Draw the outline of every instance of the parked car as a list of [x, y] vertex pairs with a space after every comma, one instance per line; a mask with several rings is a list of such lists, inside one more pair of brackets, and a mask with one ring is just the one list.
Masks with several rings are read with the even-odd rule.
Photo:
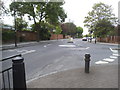
[[68, 43], [73, 43], [73, 38], [72, 37], [68, 39]]
[[87, 37], [83, 37], [82, 40], [83, 41], [87, 41]]

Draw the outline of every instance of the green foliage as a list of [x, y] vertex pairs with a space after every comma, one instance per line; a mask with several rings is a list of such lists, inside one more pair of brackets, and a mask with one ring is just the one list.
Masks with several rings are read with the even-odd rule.
[[3, 41], [7, 41], [14, 40], [15, 34], [15, 32], [10, 30], [6, 30], [8, 31], [2, 31], [2, 39]]
[[[84, 24], [85, 22], [84, 26], [88, 28], [90, 33], [97, 34], [99, 36], [104, 36], [108, 34], [109, 32], [109, 31], [113, 29], [111, 26], [115, 24], [116, 24], [116, 20], [115, 16], [112, 12], [112, 10], [111, 6], [105, 4], [100, 2], [100, 3], [93, 4], [95, 5], [92, 7], [94, 9], [92, 11], [88, 12], [88, 16], [85, 17]], [[109, 26], [112, 28], [109, 28], [110, 30], [108, 30], [107, 26], [108, 27]]]
[[6, 3], [2, 0], [0, 0], [0, 16], [5, 15], [7, 15], [9, 11], [6, 7], [5, 4]]
[[70, 22], [66, 23], [65, 23], [61, 26], [63, 31], [62, 33], [65, 35], [71, 35], [73, 38], [75, 36], [76, 32], [77, 29], [75, 24]]
[[26, 29], [28, 25], [26, 21], [22, 20], [21, 18], [17, 18], [16, 21], [16, 29], [20, 31], [25, 30], [25, 27]]
[[95, 29], [96, 31], [93, 33], [99, 37], [101, 36], [104, 37], [107, 35], [109, 35], [111, 31], [114, 31], [114, 27], [111, 23], [110, 21], [103, 19], [102, 20], [98, 20], [100, 21], [96, 24]]
[[76, 33], [77, 37], [80, 37], [78, 38], [82, 37], [83, 29], [83, 28], [79, 26], [80, 27], [77, 27]]
[[[49, 40], [51, 35], [50, 30], [52, 30], [53, 26], [47, 23], [41, 22], [42, 23], [38, 23], [31, 25], [33, 31], [37, 31], [39, 30], [39, 35], [39, 39], [44, 40]], [[37, 29], [38, 29], [38, 30], [37, 30]]]
[[36, 41], [39, 41], [39, 32], [42, 33], [44, 32], [45, 29], [42, 29], [43, 31], [41, 31], [41, 25], [42, 26], [41, 24], [45, 22], [49, 23], [49, 24], [57, 26], [58, 25], [60, 24], [58, 23], [64, 22], [66, 17], [68, 16], [66, 15], [62, 6], [65, 3], [63, 2], [52, 2], [48, 1], [50, 2], [15, 2], [11, 3], [10, 7], [11, 13], [12, 11], [12, 15], [21, 16], [19, 17], [23, 16], [27, 14], [29, 19], [30, 20], [34, 20], [34, 25], [31, 27], [35, 27], [32, 29], [35, 31], [37, 31], [38, 35], [38, 40]]
[[55, 29], [55, 34], [61, 34], [62, 30], [60, 26], [56, 26]]

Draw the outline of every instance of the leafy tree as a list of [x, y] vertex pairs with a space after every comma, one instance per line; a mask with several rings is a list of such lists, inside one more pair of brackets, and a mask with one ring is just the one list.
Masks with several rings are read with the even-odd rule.
[[16, 29], [20, 31], [25, 30], [23, 29], [27, 28], [28, 25], [26, 21], [22, 20], [21, 18], [17, 18], [16, 21]]
[[77, 27], [76, 31], [77, 37], [82, 37], [83, 29], [83, 28], [79, 26], [80, 27]]
[[65, 24], [61, 25], [63, 32], [61, 32], [65, 35], [71, 35], [73, 38], [76, 34], [76, 29], [77, 31], [76, 26], [74, 23], [69, 22], [67, 23], [63, 23]]
[[[100, 3], [93, 4], [95, 5], [92, 7], [94, 9], [92, 11], [88, 12], [88, 16], [85, 17], [84, 24], [85, 22], [84, 26], [86, 26], [88, 28], [90, 33], [97, 34], [100, 36], [104, 36], [109, 33], [106, 32], [110, 32], [108, 31], [113, 30], [112, 25], [114, 25], [116, 23], [116, 19], [114, 13], [113, 15], [111, 6], [105, 4], [100, 2]], [[109, 26], [112, 28], [109, 28], [110, 30], [107, 29], [107, 26]], [[100, 27], [101, 24], [103, 25], [101, 26]], [[103, 24], [101, 23], [105, 23]], [[103, 33], [104, 32], [106, 33]]]
[[51, 35], [50, 31], [53, 30], [53, 26], [47, 23], [42, 22], [40, 23], [42, 24], [38, 23], [35, 25], [36, 24], [31, 25], [32, 29], [32, 30], [36, 32], [35, 29], [36, 31], [36, 25], [41, 26], [39, 32], [39, 36], [41, 40], [49, 40]]
[[114, 31], [114, 27], [111, 23], [110, 21], [103, 19], [102, 20], [98, 20], [100, 21], [96, 24], [95, 28], [95, 32], [93, 33], [99, 37], [102, 37], [100, 36], [104, 37], [109, 34], [110, 34], [111, 30], [113, 32]]
[[7, 14], [8, 14], [8, 9], [6, 8], [4, 3], [6, 3], [4, 1], [0, 0], [0, 16]]
[[55, 29], [55, 34], [61, 34], [62, 30], [60, 26], [56, 26]]
[[[17, 3], [15, 2], [11, 3], [10, 8], [11, 6], [10, 10], [11, 8], [11, 12], [15, 12], [13, 11], [17, 12], [18, 17], [19, 16], [27, 14], [29, 19], [29, 20], [33, 20], [34, 21], [34, 25], [35, 29], [36, 30], [38, 34], [37, 37], [38, 35], [38, 40], [36, 41], [39, 41], [39, 32], [41, 28], [40, 26], [41, 22], [47, 22], [54, 25], [58, 24], [59, 22], [63, 22], [65, 20], [66, 16], [66, 15], [62, 7], [61, 6], [65, 3], [63, 2], [56, 2], [58, 3], [54, 2], [50, 2], [50, 1], [48, 2], [17, 2]], [[39, 24], [36, 23], [39, 22]]]

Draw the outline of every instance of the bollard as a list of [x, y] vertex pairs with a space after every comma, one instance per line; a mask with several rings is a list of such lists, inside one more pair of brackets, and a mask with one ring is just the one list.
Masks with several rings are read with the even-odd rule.
[[95, 45], [96, 43], [96, 37], [95, 39]]
[[24, 61], [23, 57], [17, 57], [12, 60], [13, 64], [12, 63], [13, 71], [13, 90], [22, 89], [22, 90], [26, 90], [26, 83], [25, 70], [24, 64], [23, 59]]
[[89, 73], [90, 60], [90, 54], [85, 54], [85, 73]]
[[95, 43], [96, 45], [96, 41], [95, 39]]

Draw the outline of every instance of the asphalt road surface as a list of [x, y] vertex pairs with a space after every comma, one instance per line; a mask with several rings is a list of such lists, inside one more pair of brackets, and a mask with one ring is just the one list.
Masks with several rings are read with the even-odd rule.
[[[114, 50], [118, 48], [118, 46], [116, 45], [107, 44], [97, 43], [95, 44], [93, 41], [92, 43], [85, 41], [80, 40], [82, 39], [74, 39], [74, 43], [68, 43], [68, 39], [64, 39], [60, 40], [57, 40], [41, 42], [33, 46], [29, 45], [25, 47], [15, 49], [11, 49], [2, 51], [2, 57], [4, 58], [12, 55], [21, 53], [23, 55], [25, 64], [26, 76], [27, 80], [29, 80], [39, 76], [43, 76], [48, 74], [57, 72], [70, 69], [84, 67], [84, 56], [87, 52], [88, 53], [91, 55], [91, 62], [90, 60], [91, 66], [94, 65], [112, 64], [118, 64], [118, 59], [117, 59], [119, 55], [118, 52], [118, 50]], [[7, 61], [2, 64], [3, 68], [4, 69], [8, 67], [12, 64], [11, 60]]]

